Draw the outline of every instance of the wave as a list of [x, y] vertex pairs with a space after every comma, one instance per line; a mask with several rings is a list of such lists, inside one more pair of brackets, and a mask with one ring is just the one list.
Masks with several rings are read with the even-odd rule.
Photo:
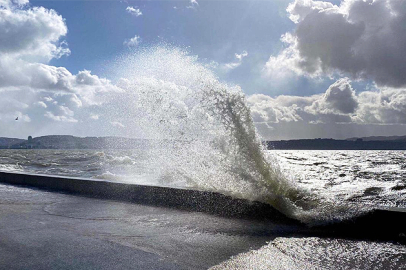
[[20, 172], [24, 171], [23, 167], [18, 164], [0, 164], [0, 171], [13, 172], [18, 171], [16, 172]]
[[136, 162], [136, 160], [128, 156], [120, 156], [106, 155], [105, 158], [105, 160], [108, 164], [113, 165], [134, 165]]
[[94, 176], [91, 178], [95, 179], [112, 180], [119, 180], [121, 179], [120, 176], [117, 175], [108, 171], [99, 175]]
[[117, 62], [118, 73], [121, 78], [119, 84], [124, 92], [116, 94], [115, 100], [120, 103], [120, 109], [109, 110], [111, 117], [120, 117], [126, 121], [126, 132], [131, 133], [133, 137], [142, 136], [151, 139], [155, 142], [146, 151], [151, 170], [155, 170], [165, 185], [182, 181], [184, 186], [224, 193], [235, 197], [266, 202], [288, 216], [310, 223], [328, 222], [348, 218], [363, 211], [356, 206], [341, 203], [332, 199], [324, 198], [297, 186], [294, 180], [281, 173], [277, 160], [267, 157], [253, 123], [250, 110], [246, 103], [245, 96], [240, 87], [220, 82], [208, 66], [201, 64], [196, 56], [191, 56], [187, 51], [167, 46], [156, 46], [132, 55], [127, 55]]

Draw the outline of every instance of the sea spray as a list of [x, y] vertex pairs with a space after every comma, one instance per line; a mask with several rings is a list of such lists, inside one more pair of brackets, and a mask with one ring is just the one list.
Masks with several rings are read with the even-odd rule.
[[322, 200], [317, 195], [297, 187], [293, 179], [288, 179], [279, 171], [277, 160], [267, 158], [254, 126], [249, 108], [246, 104], [244, 95], [239, 86], [231, 86], [220, 82], [208, 67], [198, 62], [197, 57], [189, 55], [186, 51], [176, 48], [158, 46], [153, 48], [145, 49], [138, 53], [124, 57], [118, 61], [116, 74], [120, 77], [118, 84], [123, 91], [115, 96], [116, 106], [111, 106], [109, 112], [112, 118], [119, 117], [125, 121], [127, 135], [141, 136], [153, 142], [144, 151], [149, 157], [149, 165], [156, 173], [161, 185], [180, 186], [215, 191], [246, 199], [262, 201], [270, 204], [287, 215], [309, 223], [339, 219], [349, 216], [348, 212], [349, 208], [333, 201]]

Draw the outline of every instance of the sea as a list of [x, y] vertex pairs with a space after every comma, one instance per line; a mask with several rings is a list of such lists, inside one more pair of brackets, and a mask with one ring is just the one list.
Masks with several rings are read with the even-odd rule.
[[[280, 169], [283, 175], [297, 186], [333, 200], [375, 207], [399, 207], [406, 208], [406, 151], [362, 150], [269, 150], [265, 153]], [[2, 171], [64, 176], [107, 180], [128, 183], [188, 188], [199, 187], [191, 182], [185, 181], [175, 181], [166, 177], [163, 168], [151, 166], [152, 160], [142, 149], [124, 150], [51, 150], [45, 149], [23, 150], [1, 149], [0, 154], [0, 170]]]

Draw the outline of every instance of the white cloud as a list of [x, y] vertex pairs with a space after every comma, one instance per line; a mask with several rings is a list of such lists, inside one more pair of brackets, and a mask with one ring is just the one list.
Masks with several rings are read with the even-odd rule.
[[34, 61], [47, 62], [53, 58], [57, 58], [70, 53], [64, 42], [59, 42], [60, 38], [67, 34], [67, 28], [64, 19], [53, 10], [49, 10], [42, 7], [35, 7], [30, 9], [0, 8], [0, 53], [4, 56]]
[[235, 53], [235, 55], [236, 61], [224, 64], [219, 67], [224, 70], [226, 72], [230, 71], [238, 67], [242, 64], [243, 58], [247, 57], [248, 56], [248, 52], [247, 51], [243, 51], [241, 54]]
[[20, 59], [11, 59], [6, 57], [2, 59], [0, 57], [0, 73], [1, 71], [0, 89], [9, 89], [13, 88], [20, 89], [29, 89], [32, 91], [51, 91], [57, 93], [62, 93], [72, 95], [72, 99], [79, 107], [83, 105], [91, 105], [101, 103], [101, 98], [96, 96], [98, 93], [113, 92], [121, 91], [108, 80], [97, 76], [86, 70], [81, 71], [76, 75], [71, 74], [65, 67], [56, 67], [44, 64], [27, 62]]
[[100, 116], [96, 114], [90, 114], [89, 118], [93, 120], [98, 120]]
[[125, 128], [125, 124], [124, 126], [122, 123], [115, 121], [109, 123], [115, 127]]
[[243, 58], [247, 56], [248, 56], [248, 52], [246, 51], [244, 51], [240, 54], [235, 53], [236, 60], [237, 59], [240, 61], [242, 61]]
[[67, 122], [76, 123], [79, 121], [71, 117], [63, 115], [54, 115], [52, 112], [48, 111], [43, 115], [46, 117], [55, 121], [62, 122]]
[[132, 15], [138, 17], [142, 15], [143, 15], [143, 14], [140, 9], [136, 7], [128, 6], [126, 9], [127, 12]]
[[391, 124], [406, 124], [406, 89], [383, 88], [379, 91], [367, 91], [359, 94], [359, 103], [360, 105], [354, 120], [361, 123]]
[[12, 8], [14, 6], [22, 7], [23, 6], [27, 4], [28, 4], [29, 1], [27, 0], [0, 0], [0, 9], [1, 7], [6, 8]]
[[8, 96], [4, 94], [0, 100], [0, 114], [16, 111], [24, 110], [28, 108], [29, 106], [28, 104], [22, 101], [16, 100], [16, 99], [12, 97], [8, 97]]
[[[284, 80], [293, 75], [302, 75], [306, 74], [300, 68], [301, 59], [299, 51], [296, 49], [298, 41], [296, 37], [289, 33], [282, 35], [281, 40], [286, 46], [286, 47], [281, 53], [276, 56], [271, 56], [265, 65], [264, 70], [264, 75], [272, 79]], [[320, 75], [319, 71], [314, 71], [314, 73], [305, 75], [313, 77]]]
[[339, 7], [328, 2], [305, 0], [297, 0], [290, 4], [287, 10], [292, 21], [296, 23], [296, 28], [294, 32], [285, 34], [283, 39], [287, 46], [278, 56], [271, 56], [263, 71], [269, 76], [277, 76], [279, 66], [284, 71], [292, 71], [300, 75], [319, 76], [323, 74], [330, 75], [343, 75], [350, 76], [355, 79], [370, 79], [382, 86], [402, 87], [406, 85], [406, 55], [403, 50], [406, 43], [406, 33], [403, 28], [406, 23], [406, 1], [392, 0], [343, 0]]
[[[31, 122], [31, 118], [26, 114], [20, 111], [7, 111], [9, 112], [1, 113], [0, 116], [0, 121], [2, 121], [5, 123], [17, 123], [21, 122], [25, 123], [29, 123]], [[18, 120], [17, 118], [18, 116]]]
[[[13, 4], [12, 8], [0, 8], [0, 91], [14, 89], [19, 90], [24, 89], [34, 91], [49, 91], [76, 94], [76, 102], [80, 107], [80, 102], [87, 104], [92, 104], [96, 102], [92, 100], [96, 92], [114, 91], [117, 89], [109, 81], [98, 77], [85, 70], [80, 72], [76, 75], [72, 75], [66, 68], [52, 66], [45, 64], [51, 59], [56, 58], [69, 53], [69, 49], [65, 47], [64, 43], [58, 41], [67, 33], [67, 29], [64, 19], [53, 10], [48, 10], [42, 7], [37, 7], [26, 9], [21, 9]], [[17, 3], [25, 3], [20, 1]]]
[[[255, 94], [247, 98], [248, 105], [251, 107], [251, 111], [254, 122], [259, 123], [269, 123], [290, 122], [294, 122], [303, 120], [301, 116], [303, 109], [295, 104], [288, 105], [280, 104], [280, 97], [274, 98], [269, 96], [260, 94]], [[282, 96], [282, 99], [287, 97], [286, 96]]]
[[40, 101], [36, 103], [38, 104], [37, 105], [41, 107], [45, 108], [49, 107], [44, 103], [46, 102]]
[[344, 78], [337, 81], [328, 88], [326, 92], [321, 99], [314, 101], [312, 105], [306, 109], [310, 112], [314, 112], [314, 114], [321, 113], [321, 112], [325, 114], [331, 113], [336, 114], [349, 114], [354, 113], [358, 105], [357, 98], [348, 78]]
[[0, 92], [2, 96], [0, 103], [0, 124], [3, 128], [1, 132], [10, 134], [22, 132], [14, 122], [15, 117], [19, 116], [19, 123], [26, 123], [23, 129], [38, 130], [38, 124], [43, 130], [50, 121], [77, 123], [83, 109], [95, 106], [99, 106], [111, 98], [111, 94], [123, 91], [108, 80], [97, 76], [86, 70], [73, 74], [63, 67], [56, 67], [48, 64], [51, 60], [71, 54], [67, 44], [63, 39], [68, 30], [64, 19], [56, 11], [39, 7], [29, 7], [28, 1], [22, 0], [7, 1], [0, 0]]
[[60, 111], [65, 115], [70, 116], [74, 116], [74, 112], [67, 107], [65, 106], [59, 106]]
[[352, 87], [348, 78], [344, 78], [335, 82], [328, 88], [324, 94], [314, 95], [309, 97], [287, 96], [279, 96], [275, 98], [266, 95], [258, 94], [252, 95], [247, 98], [248, 105], [250, 106], [254, 122], [262, 124], [291, 123], [297, 123], [297, 127], [302, 124], [315, 124], [319, 123], [330, 124], [351, 123], [360, 125], [383, 125], [406, 124], [406, 89], [383, 88], [361, 92], [357, 95]]
[[199, 2], [198, 4], [197, 0], [191, 0], [189, 1], [190, 5], [185, 8], [190, 9], [197, 9], [198, 5], [199, 7]]
[[141, 40], [140, 36], [135, 35], [134, 37], [128, 40], [125, 40], [123, 44], [124, 45], [130, 47], [134, 47], [138, 45], [141, 41]]
[[48, 111], [44, 114], [44, 116], [55, 121], [64, 122], [69, 122], [74, 123], [78, 122], [78, 120], [74, 118], [74, 112], [67, 107], [63, 106], [58, 106], [58, 114], [54, 114], [54, 112]]
[[83, 102], [82, 101], [76, 94], [72, 94], [71, 96], [70, 94], [70, 97], [68, 101], [70, 103], [76, 107], [78, 107], [78, 108], [83, 106]]
[[302, 21], [309, 14], [313, 12], [320, 12], [320, 11], [332, 9], [336, 8], [338, 7], [329, 2], [318, 1], [308, 0], [297, 0], [288, 5], [287, 12], [289, 13], [289, 17], [293, 22], [298, 23]]
[[31, 118], [27, 115], [20, 112], [17, 112], [17, 116], [19, 120], [20, 121], [27, 122], [27, 123], [31, 122]]

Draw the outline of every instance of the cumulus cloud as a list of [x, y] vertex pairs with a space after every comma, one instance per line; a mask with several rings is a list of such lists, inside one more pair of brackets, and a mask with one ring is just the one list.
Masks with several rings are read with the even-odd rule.
[[374, 90], [369, 90], [356, 94], [348, 78], [343, 78], [332, 84], [323, 94], [313, 95], [308, 97], [288, 96], [283, 95], [273, 98], [267, 95], [257, 94], [248, 97], [247, 101], [251, 109], [254, 122], [258, 125], [268, 124], [271, 128], [273, 124], [284, 123], [294, 123], [298, 126], [305, 124], [339, 124], [376, 125], [401, 125], [406, 124], [406, 89], [397, 89], [385, 87], [378, 88]]
[[136, 7], [128, 6], [126, 9], [127, 12], [132, 15], [136, 17], [138, 17], [142, 15], [143, 15], [143, 14], [140, 9]]
[[312, 111], [316, 113], [322, 112], [325, 114], [329, 113], [344, 114], [349, 114], [354, 113], [358, 105], [357, 98], [348, 78], [344, 78], [337, 81], [329, 87], [323, 96], [319, 99], [313, 102], [313, 103], [309, 108], [308, 106], [308, 111]]
[[53, 10], [49, 10], [41, 7], [36, 7], [29, 9], [0, 8], [0, 53], [5, 56], [36, 61], [47, 62], [53, 58], [57, 58], [70, 53], [64, 42], [60, 42], [60, 38], [67, 34], [67, 28], [64, 19]]
[[35, 91], [50, 91], [70, 93], [74, 93], [91, 103], [91, 97], [97, 92], [115, 90], [115, 88], [108, 80], [100, 78], [91, 74], [88, 70], [81, 71], [76, 75], [71, 74], [66, 68], [47, 65], [47, 62], [53, 59], [69, 53], [69, 49], [63, 47], [65, 43], [59, 41], [67, 33], [67, 29], [64, 19], [53, 10], [49, 10], [42, 7], [36, 7], [28, 9], [20, 9], [14, 4], [13, 8], [0, 8], [0, 91], [14, 89], [23, 89]]
[[30, 7], [27, 0], [0, 0], [0, 92], [2, 96], [0, 103], [0, 125], [4, 127], [3, 132], [19, 132], [18, 128], [13, 121], [18, 116], [21, 123], [32, 123], [33, 130], [35, 124], [43, 125], [47, 119], [52, 121], [78, 123], [77, 112], [85, 107], [99, 106], [109, 99], [111, 93], [121, 92], [119, 88], [106, 79], [97, 76], [86, 70], [73, 74], [64, 67], [56, 67], [49, 64], [50, 60], [70, 55], [68, 45], [63, 39], [68, 31], [65, 21], [56, 11], [39, 7]]
[[96, 98], [97, 93], [112, 92], [120, 91], [108, 80], [97, 76], [86, 70], [81, 71], [76, 75], [71, 74], [65, 67], [56, 67], [40, 63], [33, 63], [22, 60], [5, 57], [6, 58], [0, 59], [0, 91], [3, 89], [17, 89], [21, 91], [23, 89], [34, 91], [50, 91], [55, 93], [76, 94], [72, 98], [76, 99], [76, 103], [82, 103], [92, 105], [101, 102]]
[[355, 117], [355, 121], [362, 123], [392, 124], [406, 124], [406, 89], [383, 88], [379, 91], [367, 91], [360, 93], [358, 98], [360, 106]]
[[130, 47], [134, 47], [138, 45], [141, 41], [141, 40], [140, 36], [135, 35], [134, 37], [128, 40], [125, 40], [123, 44], [124, 45]]
[[303, 120], [300, 114], [303, 109], [295, 104], [288, 105], [283, 103], [283, 99], [291, 98], [288, 96], [282, 96], [275, 98], [265, 95], [260, 94], [256, 94], [248, 97], [247, 101], [251, 108], [251, 112], [254, 122], [259, 123], [273, 123], [299, 121]]
[[[270, 56], [269, 60], [267, 61], [263, 70], [264, 71], [264, 75], [272, 79], [286, 79], [293, 74], [301, 75], [305, 74], [300, 67], [301, 57], [299, 52], [296, 48], [298, 42], [296, 37], [290, 33], [287, 33], [282, 36], [280, 40], [286, 45], [286, 48], [276, 56]], [[311, 77], [314, 77], [320, 75], [316, 72], [311, 74], [306, 74]]]
[[406, 33], [402, 27], [406, 24], [406, 1], [392, 0], [343, 0], [339, 7], [328, 2], [307, 0], [295, 0], [287, 9], [290, 19], [297, 25], [294, 32], [285, 34], [282, 39], [287, 46], [278, 56], [271, 56], [264, 70], [269, 77], [278, 72], [278, 67], [282, 67], [283, 71], [292, 71], [301, 75], [313, 76], [338, 74], [350, 76], [355, 79], [371, 79], [381, 86], [402, 87], [406, 85], [406, 55], [403, 50], [406, 43]]

